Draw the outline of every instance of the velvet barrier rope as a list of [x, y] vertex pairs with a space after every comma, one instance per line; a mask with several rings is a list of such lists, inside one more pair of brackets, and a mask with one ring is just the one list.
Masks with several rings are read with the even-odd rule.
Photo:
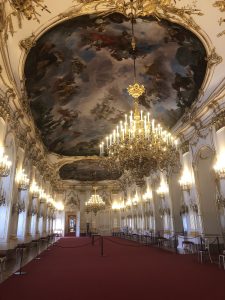
[[115, 244], [117, 244], [121, 246], [136, 247], [134, 248], [145, 246], [144, 244], [137, 244], [139, 245], [125, 243], [121, 243], [117, 241], [111, 239], [107, 237], [104, 237], [104, 239], [111, 242]]

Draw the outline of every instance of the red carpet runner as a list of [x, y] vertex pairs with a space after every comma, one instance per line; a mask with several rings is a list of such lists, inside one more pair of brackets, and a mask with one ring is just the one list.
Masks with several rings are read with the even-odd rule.
[[[101, 257], [98, 242], [92, 247], [89, 238], [64, 238], [59, 241], [58, 246], [54, 246], [51, 251], [44, 251], [41, 261], [33, 261], [23, 268], [28, 273], [20, 277], [14, 275], [0, 285], [0, 299], [3, 300], [67, 300], [71, 299], [78, 300], [89, 300], [93, 299], [104, 300], [137, 300], [142, 299], [163, 300], [168, 299], [179, 300], [193, 300], [202, 299], [207, 300], [211, 299], [216, 300], [221, 300], [225, 299], [225, 271], [221, 270], [214, 264], [207, 264], [201, 265], [197, 263], [196, 257], [173, 254], [162, 250], [150, 247], [137, 246], [135, 243], [114, 238], [106, 238], [104, 241], [104, 250], [105, 256]], [[77, 248], [72, 247], [82, 246]]]

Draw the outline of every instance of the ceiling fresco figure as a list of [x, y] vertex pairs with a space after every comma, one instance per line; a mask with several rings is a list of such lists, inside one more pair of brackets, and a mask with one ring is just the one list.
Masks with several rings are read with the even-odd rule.
[[[60, 24], [46, 32], [37, 42], [28, 55], [25, 67], [26, 86], [34, 120], [41, 133], [45, 145], [50, 151], [58, 154], [70, 156], [81, 155], [95, 155], [99, 153], [99, 143], [132, 108], [132, 100], [128, 94], [126, 88], [133, 80], [130, 42], [131, 38], [130, 22], [122, 15], [115, 13], [104, 17], [84, 15]], [[168, 127], [172, 127], [180, 117], [186, 108], [190, 106], [196, 98], [204, 78], [206, 67], [206, 53], [202, 44], [196, 36], [179, 25], [163, 20], [157, 21], [151, 17], [137, 18], [135, 28], [137, 39], [137, 80], [146, 87], [146, 93], [139, 99], [143, 110], [150, 110], [151, 116]]]
[[85, 159], [68, 164], [66, 164], [60, 168], [59, 172], [61, 179], [66, 180], [70, 180], [89, 181], [93, 181], [112, 180], [116, 180], [122, 175], [118, 172], [111, 172], [102, 166], [101, 165], [99, 160]]

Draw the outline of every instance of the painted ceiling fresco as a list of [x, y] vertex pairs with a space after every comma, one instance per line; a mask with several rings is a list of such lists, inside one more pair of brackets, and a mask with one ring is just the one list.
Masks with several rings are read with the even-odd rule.
[[[93, 155], [98, 154], [99, 150], [98, 146], [100, 141], [113, 130], [115, 126], [132, 107], [132, 100], [128, 94], [126, 89], [129, 84], [133, 83], [131, 51], [130, 43], [131, 39], [131, 26], [129, 21], [123, 16], [119, 14], [112, 14], [104, 17], [84, 15], [60, 24], [47, 32], [39, 39], [28, 55], [25, 67], [26, 87], [35, 123], [40, 130], [44, 143], [50, 151], [64, 155]], [[157, 21], [150, 17], [136, 19], [135, 34], [137, 38], [137, 80], [146, 87], [146, 94], [140, 98], [142, 109], [151, 111], [151, 115], [168, 127], [173, 126], [187, 107], [189, 107], [195, 99], [203, 81], [206, 69], [205, 50], [200, 41], [190, 32], [178, 25], [165, 21]]]
[[115, 172], [115, 173], [110, 172], [102, 166], [100, 164], [98, 158], [97, 160], [87, 159], [83, 159], [69, 164], [65, 164], [64, 166], [60, 168], [59, 172], [61, 179], [66, 180], [70, 180], [89, 181], [93, 181], [112, 180], [116, 180], [122, 175], [120, 174]]

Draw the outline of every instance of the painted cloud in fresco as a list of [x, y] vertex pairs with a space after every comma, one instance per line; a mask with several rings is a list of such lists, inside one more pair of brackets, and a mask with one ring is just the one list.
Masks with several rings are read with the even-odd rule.
[[99, 160], [85, 159], [77, 161], [76, 161], [70, 164], [67, 164], [61, 167], [59, 171], [60, 177], [65, 180], [71, 180], [88, 181], [92, 181], [113, 180], [117, 180], [121, 175], [121, 174], [114, 172], [110, 172], [100, 165]]
[[[29, 53], [25, 66], [26, 86], [35, 123], [41, 132], [44, 143], [50, 151], [64, 155], [91, 155], [98, 154], [98, 146], [100, 141], [113, 130], [118, 121], [123, 119], [124, 114], [132, 109], [132, 100], [126, 92], [127, 85], [133, 83], [132, 64], [130, 49], [130, 22], [120, 14], [114, 14], [106, 17], [88, 16], [82, 16], [58, 25], [43, 35]], [[137, 77], [139, 82], [146, 86], [146, 94], [140, 99], [143, 110], [151, 110], [151, 115], [168, 127], [173, 126], [187, 107], [189, 107], [196, 97], [203, 81], [206, 67], [204, 47], [194, 35], [180, 26], [164, 21], [159, 22], [149, 18], [136, 20], [135, 32], [137, 39], [138, 50], [137, 57]]]

